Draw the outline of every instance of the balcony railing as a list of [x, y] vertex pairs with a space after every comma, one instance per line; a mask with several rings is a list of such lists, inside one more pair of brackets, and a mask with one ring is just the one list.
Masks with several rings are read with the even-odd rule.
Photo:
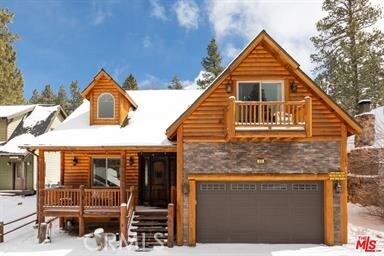
[[232, 137], [240, 135], [245, 132], [251, 132], [255, 135], [259, 132], [264, 131], [264, 136], [266, 133], [272, 135], [282, 134], [287, 136], [291, 135], [293, 136], [298, 135], [310, 137], [312, 133], [312, 107], [311, 98], [307, 97], [301, 101], [271, 102], [245, 101], [236, 101], [234, 97], [230, 97], [227, 116], [227, 128], [229, 137]]
[[77, 189], [61, 188], [56, 188], [52, 189], [46, 189], [44, 192], [44, 208], [78, 208], [82, 207], [85, 209], [112, 208], [116, 208], [120, 207], [120, 190], [111, 188], [89, 189], [81, 188]]

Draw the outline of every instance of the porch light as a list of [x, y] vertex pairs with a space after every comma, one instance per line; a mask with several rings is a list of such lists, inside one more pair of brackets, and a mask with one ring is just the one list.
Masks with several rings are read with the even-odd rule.
[[297, 91], [297, 84], [294, 82], [292, 82], [290, 86], [290, 90], [292, 93], [296, 93]]
[[129, 164], [131, 167], [134, 163], [134, 159], [131, 155], [129, 158]]
[[77, 157], [73, 157], [72, 163], [74, 167], [75, 166], [76, 166], [78, 162], [78, 158]]
[[338, 194], [341, 192], [341, 185], [339, 181], [336, 181], [334, 184], [334, 188]]
[[227, 83], [226, 87], [226, 91], [227, 93], [231, 93], [232, 91], [232, 81], [231, 80]]

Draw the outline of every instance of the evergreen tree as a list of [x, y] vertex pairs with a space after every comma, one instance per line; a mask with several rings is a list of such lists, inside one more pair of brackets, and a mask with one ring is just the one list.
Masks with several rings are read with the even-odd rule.
[[28, 102], [28, 103], [33, 104], [37, 104], [41, 103], [41, 96], [38, 90], [36, 89], [34, 89], [32, 93], [32, 95]]
[[317, 52], [311, 56], [312, 61], [317, 64], [315, 71], [317, 76], [316, 81], [328, 94], [346, 110], [353, 115], [357, 112], [359, 100], [367, 98], [371, 99], [374, 105], [384, 104], [384, 37], [382, 32], [373, 27], [381, 17], [381, 10], [371, 5], [368, 0], [325, 0], [322, 8], [328, 15], [315, 24], [319, 34], [311, 38]]
[[217, 46], [215, 39], [212, 39], [209, 44], [207, 48], [207, 56], [203, 58], [201, 63], [205, 71], [202, 78], [197, 81], [197, 85], [202, 89], [204, 89], [209, 86], [216, 77], [222, 72], [224, 68], [222, 67], [221, 62], [222, 59]]
[[69, 109], [68, 114], [69, 114], [74, 111], [77, 107], [81, 105], [83, 101], [78, 84], [79, 83], [75, 80], [76, 81], [72, 81], [70, 85], [70, 92]]
[[125, 90], [137, 90], [139, 89], [138, 86], [137, 82], [135, 78], [132, 74], [129, 74], [129, 75], [125, 80], [122, 87]]
[[42, 90], [40, 102], [42, 104], [55, 104], [56, 102], [57, 97], [54, 91], [50, 85], [49, 84], [45, 86], [43, 92]]
[[23, 90], [24, 84], [22, 75], [21, 71], [17, 68], [16, 63], [16, 54], [14, 50], [12, 45], [18, 38], [18, 36], [10, 32], [8, 28], [9, 23], [11, 23], [14, 16], [14, 14], [7, 9], [0, 8], [0, 104], [23, 104], [24, 102]]
[[68, 95], [66, 91], [64, 86], [62, 85], [61, 85], [58, 92], [56, 99], [56, 104], [60, 105], [66, 112], [67, 114], [69, 110], [69, 102]]
[[174, 75], [172, 79], [169, 84], [168, 89], [183, 89], [183, 87], [182, 83], [178, 77], [179, 76]]

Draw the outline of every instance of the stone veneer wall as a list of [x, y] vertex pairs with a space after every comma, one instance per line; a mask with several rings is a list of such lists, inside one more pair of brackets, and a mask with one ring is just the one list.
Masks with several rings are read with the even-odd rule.
[[[184, 183], [188, 182], [188, 174], [218, 174], [229, 173], [233, 174], [240, 173], [248, 174], [263, 173], [326, 173], [332, 171], [338, 171], [340, 167], [340, 142], [234, 142], [232, 143], [184, 143]], [[184, 193], [184, 238], [186, 242], [188, 238], [188, 193]], [[264, 164], [258, 164], [256, 159], [265, 159]], [[340, 229], [335, 227], [335, 233]], [[336, 211], [340, 206], [335, 206]]]
[[[339, 244], [341, 244], [340, 237], [340, 193], [335, 189], [333, 190], [333, 195], [334, 205], [333, 209], [334, 213], [334, 241], [336, 245]], [[334, 183], [335, 186], [335, 182]]]

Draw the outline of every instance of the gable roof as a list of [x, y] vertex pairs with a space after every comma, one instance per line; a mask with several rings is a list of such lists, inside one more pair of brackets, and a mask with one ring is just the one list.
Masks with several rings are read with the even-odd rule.
[[23, 144], [33, 140], [37, 136], [41, 135], [49, 131], [56, 116], [60, 114], [66, 117], [65, 113], [59, 105], [51, 106], [53, 105], [34, 105], [34, 108], [29, 115], [26, 116], [18, 125], [6, 143], [0, 146], [0, 155], [23, 155], [27, 153], [25, 149], [20, 149], [19, 146], [23, 145]]
[[0, 118], [4, 118], [11, 119], [17, 116], [19, 116], [27, 113], [33, 110], [35, 106], [36, 105], [0, 105]]
[[231, 73], [248, 55], [257, 45], [261, 44], [269, 50], [276, 54], [273, 55], [277, 60], [282, 62], [287, 70], [299, 78], [337, 114], [347, 125], [347, 127], [349, 134], [353, 134], [360, 133], [362, 129], [360, 125], [346, 112], [325, 93], [315, 82], [300, 69], [299, 64], [263, 29], [228, 65], [216, 78], [211, 84], [197, 100], [174, 122], [167, 128], [166, 132], [167, 138], [172, 138], [175, 136], [177, 129], [194, 110], [206, 99], [210, 96], [210, 95]]
[[134, 109], [136, 109], [138, 106], [133, 100], [121, 87], [103, 68], [94, 76], [94, 78], [86, 88], [82, 91], [81, 95], [85, 98], [89, 100], [89, 98], [88, 96], [90, 92], [97, 83], [96, 83], [100, 78], [104, 76], [111, 80], [121, 94], [122, 95], [131, 103]]

